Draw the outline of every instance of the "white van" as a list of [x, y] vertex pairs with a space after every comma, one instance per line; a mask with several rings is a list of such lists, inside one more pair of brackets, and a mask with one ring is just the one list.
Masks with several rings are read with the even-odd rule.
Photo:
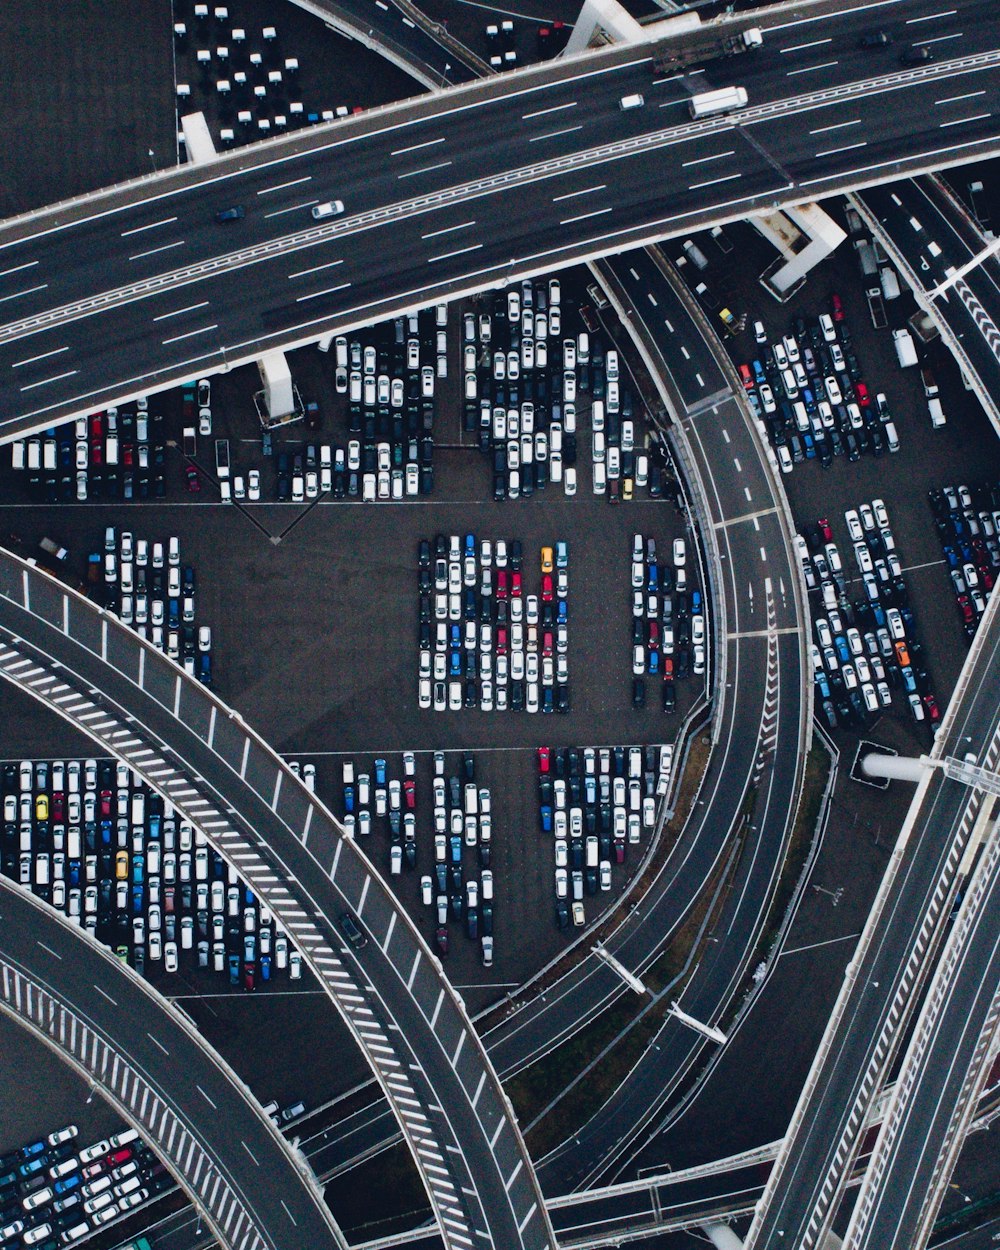
[[119, 461], [119, 444], [117, 435], [109, 434], [106, 439], [105, 454], [105, 463], [110, 466], [116, 466]]
[[894, 423], [890, 421], [885, 424], [884, 431], [889, 451], [892, 453], [898, 452], [900, 444]]
[[637, 93], [622, 96], [620, 99], [620, 109], [624, 111], [641, 107], [645, 104], [643, 94]]
[[599, 399], [595, 399], [592, 406], [591, 417], [592, 429], [596, 432], [603, 432], [605, 427], [605, 406], [603, 401]]
[[946, 424], [946, 417], [943, 411], [940, 399], [936, 397], [930, 397], [927, 401], [932, 428], [940, 428]]
[[26, 459], [26, 449], [25, 440], [19, 439], [12, 444], [12, 468], [15, 470], [24, 470]]
[[606, 494], [607, 482], [605, 466], [603, 462], [595, 462], [593, 466], [593, 489], [595, 494], [600, 495]]

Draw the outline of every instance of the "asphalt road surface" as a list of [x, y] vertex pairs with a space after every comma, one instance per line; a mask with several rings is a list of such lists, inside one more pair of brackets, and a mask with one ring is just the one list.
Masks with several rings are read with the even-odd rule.
[[[470, 86], [263, 146], [242, 149], [202, 171], [180, 170], [150, 184], [8, 226], [0, 236], [0, 299], [8, 320], [0, 330], [0, 404], [7, 415], [0, 431], [44, 427], [63, 417], [255, 357], [268, 347], [309, 341], [335, 325], [355, 325], [402, 310], [716, 220], [744, 216], [752, 205], [807, 198], [929, 161], [935, 164], [993, 149], [998, 125], [987, 108], [1000, 87], [994, 11], [982, 1], [945, 13], [922, 1], [881, 19], [903, 40], [911, 23], [950, 60], [903, 71], [892, 58], [858, 49], [859, 35], [872, 21], [865, 8], [773, 26], [760, 52], [738, 59], [738, 75], [752, 102], [739, 118], [689, 119], [687, 103], [695, 90], [730, 83], [735, 65], [717, 61], [705, 72], [653, 76], [648, 48], [615, 49]], [[981, 111], [957, 115], [942, 131], [947, 99], [985, 90]], [[346, 214], [328, 223], [314, 223], [309, 207], [333, 197], [345, 200]], [[220, 227], [213, 214], [236, 203], [246, 207], [246, 219]], [[621, 110], [619, 100], [628, 93], [646, 93], [646, 107]]]

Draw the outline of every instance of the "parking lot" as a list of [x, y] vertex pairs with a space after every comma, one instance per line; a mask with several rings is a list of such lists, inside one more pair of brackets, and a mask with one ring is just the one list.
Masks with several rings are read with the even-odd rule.
[[[725, 226], [733, 250], [724, 254], [710, 235], [695, 240], [709, 264], [705, 271], [692, 266], [679, 243], [664, 245], [669, 256], [686, 257], [682, 270], [692, 287], [703, 281], [709, 289], [708, 315], [717, 315], [717, 305], [725, 304], [737, 315], [746, 314], [745, 329], [726, 340], [735, 365], [748, 365], [766, 436], [778, 456], [773, 433], [786, 404], [792, 417], [784, 432], [790, 454], [792, 433], [798, 434], [802, 455], [782, 477], [799, 533], [825, 558], [818, 522], [827, 521], [844, 563], [843, 581], [848, 604], [871, 602], [846, 515], [880, 499], [890, 520], [895, 547], [890, 554], [878, 535], [878, 524], [863, 533], [863, 543], [873, 534], [871, 571], [887, 608], [893, 605], [873, 561], [881, 559], [891, 582], [902, 580], [908, 602], [895, 605], [912, 613], [904, 628], [907, 639], [917, 641], [922, 684], [916, 692], [893, 686], [892, 706], [858, 717], [852, 705], [849, 718], [856, 732], [862, 721], [903, 749], [927, 749], [931, 718], [915, 722], [908, 696], [930, 694], [939, 710], [944, 709], [965, 655], [963, 619], [930, 500], [930, 492], [996, 481], [999, 458], [995, 433], [974, 396], [963, 388], [957, 367], [939, 341], [917, 346], [920, 367], [901, 368], [891, 330], [903, 327], [916, 306], [904, 290], [898, 299], [884, 301], [889, 325], [874, 330], [864, 291], [866, 284], [849, 241], [812, 273], [803, 288], [780, 307], [754, 281], [773, 259], [773, 252], [748, 225]], [[808, 431], [798, 429], [793, 403], [784, 391], [772, 346], [804, 327], [801, 348], [809, 347], [817, 363], [830, 361], [831, 375], [817, 370], [803, 380], [813, 392]], [[830, 448], [826, 465], [815, 440], [828, 407], [842, 448], [839, 455]], [[922, 368], [932, 372], [948, 421], [932, 428]], [[766, 413], [752, 365], [756, 358], [763, 365], [769, 354], [772, 399], [777, 413]], [[830, 316], [834, 340], [845, 353], [844, 369], [834, 367], [819, 315]], [[878, 398], [881, 393], [899, 443], [897, 452], [889, 451]], [[832, 375], [840, 390], [845, 425], [827, 392], [822, 378]], [[989, 493], [975, 490], [971, 508], [977, 521], [982, 510], [993, 511]], [[819, 580], [810, 595], [814, 618], [827, 618]], [[846, 435], [856, 434], [858, 413], [864, 442], [852, 460]], [[963, 559], [948, 506], [943, 510], [961, 570]], [[863, 381], [869, 404], [858, 403], [857, 381]], [[814, 456], [806, 457], [803, 434], [812, 437]], [[842, 207], [832, 206], [833, 217], [846, 225]], [[882, 438], [881, 453], [876, 456], [871, 435]], [[852, 378], [847, 353], [853, 356], [857, 378]], [[843, 638], [855, 622], [843, 620]], [[891, 553], [900, 578], [889, 571]], [[870, 626], [857, 622], [862, 639]], [[824, 716], [821, 690], [816, 713]], [[754, 321], [763, 322], [759, 343]]]

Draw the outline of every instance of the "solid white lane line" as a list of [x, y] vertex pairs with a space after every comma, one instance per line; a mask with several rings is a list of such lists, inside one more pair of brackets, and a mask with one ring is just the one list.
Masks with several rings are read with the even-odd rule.
[[180, 240], [127, 257], [129, 261], [134, 261], [185, 245], [184, 244], [185, 240]]
[[559, 225], [566, 225], [592, 217], [612, 212], [612, 207], [605, 208], [576, 216], [560, 221]]
[[820, 151], [814, 154], [815, 158], [824, 157], [867, 146], [867, 141], [863, 141], [858, 143]]
[[853, 119], [855, 120], [846, 121], [810, 130], [809, 134], [814, 135], [851, 127], [856, 126], [861, 124], [861, 119]]
[[195, 330], [191, 331], [181, 335], [162, 341], [163, 345], [167, 345], [176, 342], [201, 334], [209, 332], [218, 328], [218, 324], [214, 324]]
[[438, 255], [428, 258], [428, 264], [483, 248], [482, 242], [447, 253]]
[[466, 222], [451, 226], [427, 233], [420, 237], [424, 240], [465, 229], [470, 227], [476, 225], [476, 220]]
[[297, 271], [293, 272], [288, 275], [289, 279], [305, 276], [339, 265], [343, 263], [343, 258], [334, 260], [321, 265], [314, 266], [301, 271]]
[[741, 172], [711, 180], [689, 185], [689, 190], [699, 189], [738, 179], [742, 177]]
[[541, 116], [577, 107], [577, 103], [575, 101], [554, 106], [522, 115], [522, 120], [529, 120]]
[[581, 190], [568, 193], [559, 196], [553, 197], [552, 202], [555, 203], [600, 191], [607, 188], [607, 184], [599, 184], [599, 185]]
[[206, 300], [189, 306], [159, 315], [153, 318], [154, 323], [163, 320], [167, 319], [208, 306], [210, 301]]
[[28, 391], [35, 389], [74, 375], [80, 371], [77, 370], [71, 370], [44, 380], [19, 388], [22, 393]]
[[154, 229], [166, 224], [171, 224], [179, 219], [175, 215], [149, 224], [134, 228], [121, 232], [121, 237], [123, 238], [150, 230]]
[[292, 187], [312, 180], [312, 175], [308, 175], [280, 184], [259, 190], [255, 193], [260, 196]]
[[265, 219], [269, 219], [288, 214], [298, 212], [319, 202], [316, 198], [311, 200], [302, 202], [280, 209], [269, 212], [264, 214]]
[[989, 118], [993, 115], [989, 112], [979, 114], [939, 123], [939, 128], [945, 128], [968, 123]]
[[454, 163], [449, 160], [427, 167], [407, 172], [397, 175], [397, 179], [401, 180], [447, 167]]
[[22, 271], [25, 269], [37, 266], [40, 263], [36, 260], [21, 264], [5, 270], [0, 271], [0, 277], [8, 276], [8, 275]]
[[311, 299], [338, 292], [351, 286], [353, 283], [347, 282], [333, 287], [314, 292], [298, 297], [296, 302], [303, 302]]
[[812, 66], [803, 67], [798, 69], [787, 71], [787, 76], [794, 76], [817, 71], [836, 66], [840, 62], [836, 61], [832, 61]]
[[437, 145], [445, 142], [445, 137], [440, 137], [407, 147], [391, 151], [389, 155], [394, 156], [406, 154], [431, 146]]
[[0, 303], [9, 301], [47, 288], [49, 284], [45, 283], [37, 286], [33, 288], [29, 288], [22, 291], [16, 292], [6, 296], [0, 297]]
[[982, 96], [986, 94], [985, 90], [980, 90], [962, 94], [957, 96], [950, 97], [935, 101], [935, 105], [944, 105], [962, 101]]
[[64, 346], [21, 361], [15, 362], [11, 368], [16, 368], [36, 362], [67, 351], [69, 350], [68, 346]]
[[906, 20], [905, 24], [910, 25], [938, 19], [945, 17], [953, 16], [957, 14], [957, 8], [952, 10], [942, 11], [932, 14], [920, 16]]
[[832, 43], [832, 38], [824, 38], [801, 44], [788, 46], [779, 49], [779, 54], [783, 55], [786, 54], [805, 50], [826, 44]]
[[964, 32], [958, 32], [921, 40], [921, 46], [925, 46], [956, 39], [964, 37]]
[[682, 168], [698, 165], [721, 159], [727, 158], [735, 154], [734, 149], [724, 152], [690, 160], [682, 163]]
[[530, 138], [528, 143], [532, 143], [558, 137], [581, 130], [583, 125], [571, 126], [555, 132], [550, 132]]

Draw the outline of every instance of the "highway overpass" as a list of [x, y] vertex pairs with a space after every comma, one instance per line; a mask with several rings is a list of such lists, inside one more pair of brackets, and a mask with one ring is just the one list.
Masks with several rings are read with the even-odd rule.
[[[0, 675], [43, 703], [131, 767], [209, 839], [272, 912], [337, 1008], [381, 1084], [416, 1164], [450, 1250], [490, 1243], [541, 1250], [554, 1244], [540, 1191], [510, 1105], [456, 993], [398, 901], [354, 842], [272, 750], [207, 688], [109, 614], [20, 558], [0, 550]], [[360, 949], [348, 943], [338, 921], [345, 909], [355, 913], [369, 938]]]
[[[756, 1211], [747, 1242], [748, 1249], [794, 1245], [800, 1250], [822, 1245], [860, 1144], [869, 1107], [880, 1091], [912, 1016], [948, 923], [963, 853], [984, 796], [930, 769], [918, 787], [866, 926], [846, 973], [844, 983], [762, 1201]], [[1000, 598], [992, 597], [931, 753], [933, 759], [948, 755], [961, 758], [972, 744], [979, 762], [992, 770], [1000, 757], [1000, 713], [996, 693], [996, 676], [1000, 662], [1000, 632], [996, 627]]]
[[305, 1161], [292, 1150], [238, 1076], [219, 1057], [184, 1016], [92, 936], [17, 885], [0, 876], [0, 1009], [60, 1056], [143, 1135], [205, 1217], [206, 1225], [227, 1250], [277, 1250], [302, 1237], [312, 1247], [346, 1248], [346, 1242], [325, 1205], [319, 1185]]
[[[258, 357], [265, 349], [307, 343], [328, 332], [719, 221], [989, 154], [1000, 149], [1000, 41], [991, 4], [978, 0], [946, 12], [924, 0], [880, 5], [879, 22], [899, 37], [935, 43], [938, 61], [902, 69], [892, 55], [858, 48], [873, 19], [868, 6], [767, 12], [765, 45], [758, 53], [673, 73], [655, 71], [651, 46], [615, 48], [472, 84], [227, 154], [208, 167], [176, 170], [9, 222], [0, 230], [0, 436], [5, 437]], [[736, 116], [692, 120], [687, 109], [692, 93], [737, 77], [749, 92], [750, 105]], [[309, 207], [334, 196], [346, 201], [346, 213], [331, 222], [313, 222]], [[244, 220], [219, 226], [213, 214], [237, 202], [247, 208]], [[646, 107], [622, 111], [620, 98], [643, 93]], [[976, 109], [954, 103], [975, 95]]]

